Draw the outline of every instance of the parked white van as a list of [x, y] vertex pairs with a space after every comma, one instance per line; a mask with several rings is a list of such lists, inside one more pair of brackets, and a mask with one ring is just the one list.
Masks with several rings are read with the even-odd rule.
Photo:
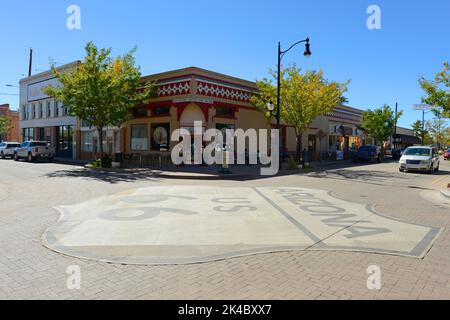
[[405, 150], [400, 160], [400, 166], [399, 170], [402, 172], [407, 171], [424, 171], [428, 173], [431, 173], [439, 170], [440, 161], [439, 154], [437, 149], [432, 147], [418, 146], [413, 146], [415, 147], [410, 147]]

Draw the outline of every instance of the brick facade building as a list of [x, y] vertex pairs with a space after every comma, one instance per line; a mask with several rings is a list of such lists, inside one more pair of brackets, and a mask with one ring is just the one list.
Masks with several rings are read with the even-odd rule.
[[4, 105], [0, 105], [0, 117], [7, 117], [11, 118], [13, 127], [12, 128], [7, 134], [1, 135], [0, 133], [0, 141], [16, 142], [20, 142], [19, 120], [19, 112], [15, 111], [12, 111], [9, 104], [2, 104]]

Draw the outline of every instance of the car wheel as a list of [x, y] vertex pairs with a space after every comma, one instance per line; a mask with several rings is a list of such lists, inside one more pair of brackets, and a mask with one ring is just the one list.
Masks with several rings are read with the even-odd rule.
[[405, 172], [405, 169], [401, 169], [400, 167], [399, 171], [401, 172]]

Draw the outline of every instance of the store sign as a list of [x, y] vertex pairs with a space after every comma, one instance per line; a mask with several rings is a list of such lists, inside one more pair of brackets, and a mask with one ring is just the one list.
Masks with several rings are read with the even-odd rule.
[[55, 78], [54, 78], [47, 80], [28, 85], [27, 96], [28, 102], [49, 98], [49, 96], [43, 92], [45, 88], [46, 88], [50, 86], [55, 87], [59, 87], [60, 85], [59, 81]]
[[413, 106], [415, 111], [420, 111], [437, 110], [441, 110], [442, 108], [438, 106], [434, 106], [426, 104], [417, 104]]

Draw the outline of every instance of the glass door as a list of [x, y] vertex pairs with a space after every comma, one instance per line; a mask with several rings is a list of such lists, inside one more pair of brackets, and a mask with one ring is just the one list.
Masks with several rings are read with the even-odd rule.
[[72, 126], [61, 126], [57, 128], [57, 138], [56, 151], [57, 157], [66, 158], [72, 158], [73, 154], [72, 155], [73, 147], [73, 130]]

